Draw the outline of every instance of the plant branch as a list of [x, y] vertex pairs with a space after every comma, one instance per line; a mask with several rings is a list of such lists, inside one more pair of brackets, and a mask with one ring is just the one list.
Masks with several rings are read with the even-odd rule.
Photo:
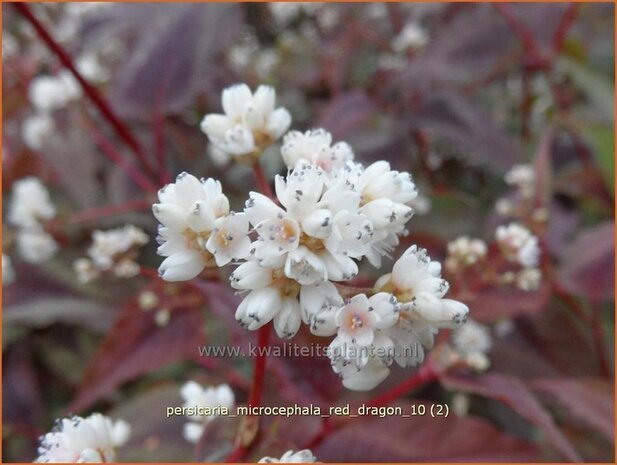
[[77, 70], [70, 56], [64, 49], [51, 35], [40, 21], [35, 17], [26, 3], [11, 3], [14, 7], [34, 28], [41, 38], [53, 53], [57, 56], [60, 61], [73, 75], [79, 83], [84, 92], [114, 129], [118, 135], [134, 153], [144, 169], [153, 174], [152, 169], [145, 155], [143, 149], [126, 124], [120, 120], [107, 102], [101, 95], [96, 88], [87, 82]]

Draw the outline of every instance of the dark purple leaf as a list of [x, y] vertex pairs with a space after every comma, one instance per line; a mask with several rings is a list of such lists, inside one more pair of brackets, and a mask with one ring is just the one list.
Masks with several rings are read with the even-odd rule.
[[571, 378], [558, 378], [554, 379], [542, 379], [533, 381], [531, 385], [535, 389], [553, 396], [565, 407], [576, 420], [580, 420], [586, 425], [595, 429], [601, 433], [610, 441], [614, 442], [614, 406], [613, 385], [606, 380], [594, 378], [575, 379]]
[[519, 379], [495, 373], [490, 373], [482, 376], [468, 376], [460, 374], [450, 374], [441, 378], [442, 384], [449, 389], [468, 392], [502, 402], [515, 412], [525, 418], [538, 428], [546, 435], [546, 439], [568, 460], [576, 462], [583, 461], [578, 453], [556, 425], [552, 418], [528, 388]]
[[571, 242], [562, 255], [562, 262], [559, 272], [559, 279], [565, 288], [573, 293], [585, 296], [594, 301], [611, 298], [614, 294], [614, 238], [615, 230], [613, 221], [608, 221], [595, 227], [584, 230]]

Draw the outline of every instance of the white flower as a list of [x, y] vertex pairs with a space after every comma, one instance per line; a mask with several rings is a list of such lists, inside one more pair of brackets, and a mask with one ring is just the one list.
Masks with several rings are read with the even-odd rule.
[[46, 113], [41, 113], [28, 117], [24, 122], [22, 128], [22, 137], [26, 145], [33, 150], [39, 150], [43, 148], [46, 142], [52, 135], [55, 127], [54, 120]]
[[395, 298], [390, 294], [382, 292], [374, 295], [369, 298], [364, 294], [357, 295], [350, 299], [348, 303], [337, 311], [335, 318], [335, 322], [338, 329], [338, 335], [336, 339], [341, 344], [366, 346], [373, 343], [376, 330], [383, 329], [394, 325], [398, 319], [398, 315], [399, 309]]
[[490, 362], [487, 356], [487, 352], [492, 348], [492, 339], [490, 333], [489, 328], [474, 321], [470, 320], [463, 326], [452, 333], [452, 344], [454, 349], [470, 367], [478, 371], [483, 371], [489, 368]]
[[106, 231], [98, 230], [93, 231], [92, 236], [93, 242], [91, 246], [88, 250], [88, 254], [96, 266], [102, 270], [108, 270], [114, 265], [118, 257], [123, 255], [135, 248], [146, 244], [149, 239], [143, 230], [132, 225], [126, 225], [123, 227]]
[[506, 226], [499, 226], [496, 230], [495, 237], [505, 257], [510, 261], [518, 263], [525, 267], [534, 267], [538, 264], [540, 251], [537, 237], [532, 234], [527, 228], [517, 223], [512, 223]]
[[447, 248], [448, 252], [448, 256], [445, 263], [447, 268], [454, 271], [471, 266], [479, 262], [486, 256], [487, 250], [487, 246], [485, 242], [479, 239], [471, 239], [466, 236], [461, 236], [453, 241], [449, 242]]
[[262, 266], [284, 267], [285, 275], [303, 285], [310, 285], [320, 281], [330, 280], [334, 281], [349, 280], [357, 274], [357, 265], [352, 258], [361, 258], [366, 251], [365, 245], [372, 235], [371, 225], [359, 211], [359, 194], [350, 192], [344, 202], [335, 192], [325, 189], [323, 171], [314, 165], [308, 165], [301, 162], [285, 179], [277, 175], [275, 180], [276, 194], [283, 208], [276, 205], [271, 199], [251, 191], [245, 210], [259, 238], [252, 246], [251, 252]]
[[100, 276], [100, 271], [89, 258], [78, 258], [73, 263], [73, 268], [77, 276], [78, 281], [83, 284], [90, 282], [96, 279]]
[[7, 286], [11, 284], [15, 281], [15, 272], [10, 257], [2, 253], [2, 285]]
[[314, 334], [328, 336], [336, 333], [334, 318], [335, 311], [344, 302], [335, 286], [327, 281], [315, 283], [311, 285], [301, 285], [295, 280], [286, 276], [283, 267], [265, 267], [252, 260], [241, 264], [232, 274], [230, 278], [231, 286], [240, 290], [249, 291], [237, 309], [235, 317], [240, 324], [250, 330], [255, 330], [272, 321], [277, 335], [282, 338], [291, 338], [296, 334], [302, 322], [309, 325]]
[[[183, 385], [180, 392], [184, 402], [184, 407], [191, 408], [201, 407], [212, 409], [219, 406], [223, 409], [231, 410], [235, 404], [235, 397], [233, 392], [227, 384], [223, 384], [216, 386], [203, 387], [194, 381], [190, 381]], [[184, 425], [184, 436], [186, 440], [192, 443], [197, 443], [203, 434], [204, 429], [206, 424], [216, 417], [216, 415], [194, 415], [189, 417], [189, 422]]]
[[109, 79], [109, 72], [101, 63], [97, 55], [93, 53], [84, 53], [77, 58], [75, 65], [79, 72], [86, 80], [98, 83], [104, 82]]
[[81, 96], [81, 88], [71, 73], [67, 71], [62, 71], [56, 76], [50, 76], [46, 75], [38, 76], [32, 80], [29, 90], [29, 97], [31, 102], [34, 107], [43, 112], [47, 112], [63, 108], [69, 102]]
[[337, 337], [333, 340], [328, 349], [328, 355], [331, 360], [333, 370], [341, 376], [345, 387], [354, 390], [370, 390], [384, 379], [390, 371], [387, 367], [391, 364], [394, 357], [394, 343], [386, 334], [385, 330], [394, 326], [399, 318], [399, 307], [393, 295], [384, 292], [380, 292], [368, 298], [363, 294], [357, 295], [350, 299], [348, 303], [337, 311], [335, 317], [335, 323], [337, 327]]
[[341, 375], [343, 387], [355, 391], [368, 391], [373, 389], [387, 378], [390, 372], [390, 369], [387, 362], [377, 358], [369, 358], [366, 364], [361, 367], [351, 363], [333, 365], [333, 370]]
[[20, 228], [38, 228], [41, 221], [52, 219], [56, 214], [56, 210], [50, 199], [49, 192], [39, 179], [31, 176], [19, 180], [14, 183], [8, 218], [9, 223]]
[[121, 420], [114, 422], [109, 418], [98, 413], [95, 413], [85, 418], [74, 416], [59, 420], [53, 430], [42, 437], [38, 452], [39, 456], [34, 462], [63, 463], [79, 463], [116, 462], [116, 449], [128, 441], [130, 434], [130, 426], [125, 422]]
[[409, 173], [392, 170], [389, 163], [385, 161], [379, 161], [369, 165], [365, 170], [361, 165], [348, 163], [345, 168], [333, 174], [331, 182], [334, 186], [330, 189], [333, 193], [332, 199], [339, 198], [338, 203], [345, 193], [354, 192], [360, 193], [360, 211], [370, 221], [373, 233], [365, 252], [370, 263], [376, 267], [380, 267], [382, 256], [388, 255], [399, 243], [398, 236], [405, 233], [405, 225], [410, 219], [414, 212], [410, 205], [418, 196], [415, 184]]
[[285, 108], [275, 108], [275, 90], [271, 87], [261, 85], [253, 94], [248, 86], [244, 84], [237, 84], [224, 90], [222, 96], [222, 103], [224, 114], [209, 114], [205, 116], [201, 124], [202, 131], [207, 135], [211, 142], [221, 150], [235, 156], [245, 156], [255, 154], [266, 148], [283, 135], [291, 125], [291, 116]]
[[166, 186], [160, 190], [158, 195], [160, 203], [153, 205], [153, 214], [162, 225], [159, 229], [159, 243], [158, 254], [167, 257], [159, 267], [160, 274], [166, 281], [180, 281], [192, 279], [206, 267], [212, 267], [219, 263], [227, 263], [230, 258], [242, 258], [248, 254], [248, 224], [243, 218], [243, 214], [236, 214], [227, 220], [224, 219], [230, 214], [228, 198], [223, 194], [220, 182], [210, 179], [200, 181], [192, 175], [183, 172], [177, 178], [175, 183]]
[[505, 181], [508, 185], [516, 187], [520, 192], [522, 196], [526, 198], [533, 197], [535, 190], [535, 184], [536, 180], [534, 168], [531, 164], [519, 164], [514, 166], [505, 174]]
[[296, 452], [294, 452], [291, 450], [287, 451], [280, 459], [269, 457], [264, 457], [260, 459], [258, 463], [315, 463], [317, 460], [311, 451], [307, 449]]
[[517, 274], [515, 281], [519, 289], [526, 291], [531, 291], [536, 290], [539, 288], [542, 278], [542, 273], [540, 269], [533, 267], [528, 267], [530, 268], [525, 268], [519, 272]]
[[280, 26], [285, 26], [292, 22], [296, 19], [303, 13], [309, 16], [314, 15], [322, 6], [324, 2], [268, 2], [267, 4], [276, 23]]
[[281, 153], [284, 161], [288, 168], [292, 169], [302, 160], [318, 166], [324, 171], [327, 172], [343, 168], [348, 161], [352, 161], [354, 157], [351, 147], [346, 142], [340, 142], [332, 146], [332, 138], [331, 134], [323, 129], [314, 129], [303, 133], [299, 131], [290, 131], [285, 135], [281, 149]]
[[219, 267], [227, 264], [234, 258], [239, 259], [244, 258], [249, 255], [249, 250], [251, 243], [250, 239], [247, 234], [249, 228], [248, 219], [244, 213], [237, 213], [231, 212], [228, 216], [217, 218], [214, 224], [214, 229], [207, 242], [206, 247], [215, 257], [216, 262]]
[[408, 23], [403, 28], [399, 34], [392, 40], [392, 49], [396, 52], [403, 52], [409, 49], [415, 49], [423, 47], [428, 42], [428, 37], [426, 32], [418, 23]]
[[492, 339], [490, 333], [489, 328], [473, 320], [468, 320], [465, 325], [455, 330], [452, 335], [452, 341], [455, 349], [460, 353], [466, 355], [475, 352], [488, 352], [492, 346]]
[[59, 248], [57, 243], [52, 236], [48, 234], [41, 229], [24, 229], [17, 232], [17, 247], [21, 257], [26, 261], [32, 263], [42, 263], [53, 257]]
[[466, 321], [469, 308], [461, 302], [444, 298], [449, 288], [448, 282], [441, 278], [441, 266], [439, 262], [431, 261], [425, 250], [413, 245], [395, 262], [391, 273], [381, 277], [375, 284], [376, 289], [392, 293], [397, 299], [401, 310], [397, 325], [384, 331], [395, 343], [395, 360], [402, 368], [420, 363], [424, 358], [423, 347], [428, 349], [432, 348], [434, 335], [440, 328], [457, 328]]

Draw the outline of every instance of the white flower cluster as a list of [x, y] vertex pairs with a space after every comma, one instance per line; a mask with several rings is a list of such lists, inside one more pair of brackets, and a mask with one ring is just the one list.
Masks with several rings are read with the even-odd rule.
[[530, 216], [534, 220], [546, 221], [546, 210], [543, 208], [535, 208], [534, 199], [536, 192], [536, 174], [534, 168], [531, 164], [519, 164], [513, 166], [505, 175], [504, 179], [506, 184], [513, 188], [513, 192], [506, 197], [499, 198], [495, 207], [498, 214], [507, 217], [521, 219]]
[[[159, 254], [167, 256], [160, 267], [161, 277], [170, 281], [193, 279], [206, 267], [223, 266], [232, 260], [241, 261], [230, 277], [231, 286], [245, 295], [234, 316], [243, 327], [255, 330], [271, 322], [280, 338], [292, 338], [304, 322], [315, 336], [336, 336], [333, 349], [332, 365], [349, 389], [370, 390], [386, 377], [393, 359], [406, 368], [423, 360], [423, 347], [430, 348], [437, 328], [457, 326], [465, 321], [468, 310], [462, 303], [443, 298], [449, 286], [441, 277], [441, 265], [427, 258], [426, 251], [413, 246], [395, 263], [393, 272], [381, 278], [373, 296], [359, 295], [346, 305], [337, 287], [338, 283], [352, 280], [358, 273], [358, 262], [365, 257], [373, 266], [380, 267], [383, 256], [390, 256], [413, 213], [410, 203], [418, 197], [416, 187], [409, 173], [396, 171], [384, 160], [365, 167], [354, 161], [353, 149], [343, 142], [332, 144], [332, 136], [322, 128], [305, 132], [292, 131], [284, 137], [281, 154], [289, 170], [287, 176], [275, 176], [275, 198], [251, 191], [243, 213], [233, 213], [219, 183], [211, 179], [199, 181], [185, 172], [159, 192], [160, 203], [153, 205], [154, 216], [163, 224], [159, 231]], [[253, 118], [264, 105], [255, 103], [268, 97], [270, 110], [274, 109], [274, 91], [262, 87], [253, 95], [247, 87], [237, 85], [223, 92], [223, 104], [227, 116], [207, 114], [202, 125], [210, 136], [213, 126], [230, 127], [229, 118], [234, 115], [235, 133], [254, 134], [255, 129], [268, 118]], [[372, 353], [390, 346], [396, 350], [396, 355]], [[216, 144], [228, 138], [215, 130], [212, 141]], [[351, 353], [359, 349], [369, 349], [370, 355], [356, 357]]]
[[208, 137], [219, 153], [242, 158], [248, 158], [256, 156], [278, 139], [286, 132], [291, 123], [291, 116], [285, 108], [275, 108], [276, 94], [272, 87], [261, 85], [253, 94], [246, 84], [238, 84], [224, 90], [222, 96], [222, 105], [224, 114], [207, 114], [201, 124], [201, 129]]
[[279, 458], [268, 457], [264, 457], [260, 459], [258, 463], [316, 463], [317, 459], [310, 450], [306, 449], [299, 451], [295, 452], [290, 450], [285, 453]]
[[[224, 384], [214, 387], [208, 387], [204, 388], [194, 381], [188, 381], [181, 389], [181, 395], [184, 401], [184, 407], [189, 408], [201, 407], [206, 408], [210, 408], [221, 407], [230, 410], [234, 407], [235, 403], [234, 393], [228, 385]], [[184, 438], [189, 442], [194, 443], [198, 443], [203, 434], [205, 427], [216, 415], [204, 416], [195, 415], [189, 417], [189, 421], [184, 426]]]
[[230, 211], [228, 198], [223, 194], [220, 182], [209, 178], [200, 180], [188, 173], [181, 173], [177, 178], [175, 183], [169, 184], [158, 192], [159, 203], [153, 205], [153, 213], [161, 224], [157, 240], [159, 244], [158, 254], [167, 257], [160, 266], [159, 271], [163, 279], [170, 281], [181, 281], [193, 279], [207, 267], [224, 266], [233, 259], [241, 259], [248, 255], [250, 240], [248, 236], [248, 219], [244, 213], [235, 213]]
[[504, 282], [513, 282], [522, 290], [529, 291], [537, 289], [540, 283], [542, 275], [540, 269], [538, 268], [540, 251], [538, 240], [527, 228], [517, 223], [511, 223], [507, 226], [503, 225], [498, 227], [495, 234], [496, 239], [502, 253], [507, 260], [522, 267], [521, 271], [515, 272], [509, 272], [504, 275]]
[[129, 278], [137, 275], [140, 270], [139, 264], [135, 261], [139, 248], [147, 243], [149, 239], [147, 234], [142, 230], [132, 225], [126, 226], [107, 231], [96, 230], [92, 234], [92, 244], [88, 251], [88, 258], [77, 259], [74, 263], [74, 268], [80, 282], [85, 283], [89, 282], [100, 277], [102, 273], [110, 272], [115, 276], [121, 278]]
[[130, 436], [130, 426], [122, 420], [114, 421], [100, 413], [95, 413], [85, 418], [75, 416], [58, 420], [53, 430], [41, 437], [38, 453], [39, 455], [35, 461], [39, 463], [93, 463], [116, 462], [116, 449], [126, 443]]
[[[371, 390], [388, 376], [393, 361], [404, 368], [419, 364], [424, 360], [424, 349], [432, 348], [435, 334], [441, 328], [457, 328], [466, 321], [469, 310], [467, 306], [457, 301], [443, 298], [449, 289], [448, 282], [441, 278], [441, 264], [430, 259], [425, 250], [413, 245], [395, 263], [391, 272], [379, 278], [375, 285], [376, 294], [368, 298], [364, 295], [355, 296], [344, 306], [334, 312], [334, 324], [337, 336], [328, 348], [334, 371], [341, 375], [344, 386], [351, 390]], [[326, 320], [329, 315], [322, 312], [318, 318]]]
[[58, 251], [58, 245], [51, 235], [44, 231], [43, 222], [55, 217], [56, 209], [52, 203], [47, 189], [37, 177], [26, 177], [14, 183], [11, 201], [9, 206], [8, 221], [11, 225], [17, 228], [17, 247], [22, 259], [32, 263], [41, 263], [52, 257]]
[[482, 239], [472, 239], [466, 236], [461, 236], [448, 243], [447, 250], [448, 254], [445, 262], [445, 266], [450, 272], [455, 272], [477, 264], [485, 258], [487, 253], [487, 245]]

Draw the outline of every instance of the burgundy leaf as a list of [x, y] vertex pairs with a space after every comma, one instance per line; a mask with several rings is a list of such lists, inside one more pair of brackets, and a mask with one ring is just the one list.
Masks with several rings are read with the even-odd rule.
[[551, 417], [527, 386], [518, 379], [495, 373], [491, 373], [481, 376], [471, 376], [459, 374], [450, 374], [441, 378], [442, 384], [448, 389], [465, 391], [502, 402], [514, 411], [529, 421], [544, 433], [548, 441], [566, 458], [571, 461], [578, 462], [582, 461], [581, 457], [568, 440], [558, 428]]
[[154, 320], [154, 312], [145, 312], [135, 305], [130, 304], [125, 307], [120, 317], [102, 344], [98, 352], [89, 364], [76, 397], [68, 410], [78, 412], [84, 410], [100, 399], [110, 394], [122, 384], [143, 374], [152, 372], [170, 363], [194, 356], [199, 346], [204, 344], [203, 329], [203, 320], [199, 311], [194, 308], [176, 308], [172, 311], [170, 320], [166, 326], [158, 327]]
[[585, 296], [594, 301], [611, 298], [614, 294], [614, 238], [615, 230], [613, 221], [607, 221], [595, 227], [582, 231], [572, 242], [563, 253], [559, 277], [560, 281], [570, 292]]
[[562, 405], [566, 407], [573, 417], [600, 432], [613, 443], [614, 439], [614, 407], [613, 386], [606, 380], [595, 378], [576, 379], [572, 378], [557, 378], [555, 379], [541, 379], [533, 381], [530, 385], [536, 390], [547, 393], [555, 397]]
[[364, 418], [352, 419], [348, 425], [328, 435], [324, 442], [313, 450], [320, 461], [327, 462], [449, 462], [492, 462], [503, 461], [512, 462], [537, 460], [537, 451], [533, 445], [497, 430], [485, 420], [475, 417], [459, 417], [452, 414], [446, 418], [434, 418], [428, 415], [408, 418], [391, 417], [381, 418]]
[[551, 295], [550, 286], [545, 283], [537, 291], [527, 292], [512, 288], [498, 287], [493, 287], [484, 289], [465, 300], [471, 310], [473, 318], [483, 322], [494, 322], [504, 318], [511, 318], [525, 314], [533, 314], [541, 312], [549, 302]]

